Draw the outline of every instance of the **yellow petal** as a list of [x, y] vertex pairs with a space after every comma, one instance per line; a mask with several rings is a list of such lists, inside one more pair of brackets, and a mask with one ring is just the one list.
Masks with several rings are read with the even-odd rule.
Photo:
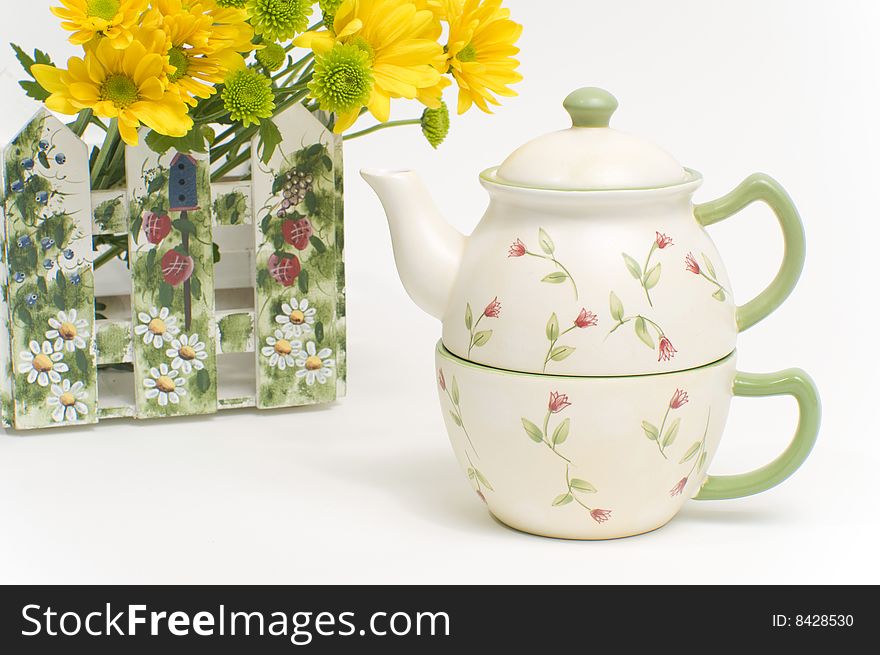
[[340, 134], [347, 130], [356, 122], [360, 115], [360, 109], [358, 108], [348, 112], [337, 114], [337, 119], [334, 128], [335, 133]]
[[118, 126], [119, 132], [122, 139], [125, 143], [131, 146], [137, 146], [139, 142], [137, 128], [137, 124], [132, 125], [130, 121], [126, 120], [118, 120]]
[[163, 84], [156, 77], [152, 77], [145, 80], [138, 88], [140, 97], [150, 100], [157, 101], [161, 100], [165, 92]]
[[390, 97], [382, 92], [375, 84], [374, 86], [367, 107], [373, 116], [380, 122], [385, 122], [389, 120], [390, 114]]
[[90, 105], [93, 104], [99, 100], [98, 88], [92, 84], [84, 82], [76, 82], [69, 85], [69, 92], [73, 99], [80, 102], [86, 103]]
[[310, 31], [302, 34], [294, 40], [294, 45], [312, 50], [317, 54], [323, 54], [329, 51], [333, 46], [335, 42], [333, 35], [329, 32], [325, 31], [314, 32]]
[[31, 72], [39, 84], [45, 89], [51, 93], [60, 93], [66, 91], [66, 87], [62, 82], [61, 78], [63, 71], [53, 66], [42, 64], [36, 64], [31, 67]]

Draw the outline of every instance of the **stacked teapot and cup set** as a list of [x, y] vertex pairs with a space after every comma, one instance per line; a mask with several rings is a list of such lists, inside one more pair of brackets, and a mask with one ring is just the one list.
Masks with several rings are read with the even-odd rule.
[[[672, 519], [687, 500], [731, 499], [759, 493], [781, 483], [803, 463], [817, 438], [821, 403], [809, 375], [798, 369], [756, 374], [736, 371], [736, 335], [770, 315], [790, 295], [804, 266], [804, 228], [789, 195], [771, 178], [757, 173], [720, 199], [695, 206], [692, 197], [702, 178], [652, 143], [608, 127], [618, 102], [608, 91], [584, 87], [564, 100], [574, 126], [530, 141], [479, 178], [490, 196], [490, 206], [470, 237], [463, 236], [440, 217], [418, 177], [411, 171], [362, 171], [362, 175], [377, 193], [388, 215], [396, 264], [406, 290], [417, 305], [443, 322], [442, 338], [436, 349], [437, 380], [443, 416], [456, 455], [471, 484], [497, 519], [514, 528], [539, 535], [576, 539], [618, 538], [652, 531]], [[792, 441], [778, 458], [756, 471], [717, 477], [706, 473], [720, 442], [732, 396], [756, 397], [790, 395], [797, 400], [799, 416]], [[764, 202], [778, 218], [786, 251], [778, 274], [756, 298], [737, 307], [725, 267], [705, 228], [733, 216], [752, 202]]]

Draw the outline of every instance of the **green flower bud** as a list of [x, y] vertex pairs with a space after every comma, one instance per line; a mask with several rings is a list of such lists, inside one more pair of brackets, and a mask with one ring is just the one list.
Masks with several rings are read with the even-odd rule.
[[441, 102], [441, 106], [436, 109], [426, 109], [423, 113], [421, 119], [421, 126], [423, 134], [432, 147], [436, 149], [446, 138], [449, 132], [450, 126], [450, 120], [448, 108], [445, 102]]

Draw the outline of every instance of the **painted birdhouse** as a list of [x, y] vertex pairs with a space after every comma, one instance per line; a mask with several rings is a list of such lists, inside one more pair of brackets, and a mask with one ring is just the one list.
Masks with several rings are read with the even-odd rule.
[[194, 211], [199, 209], [197, 197], [197, 161], [189, 155], [179, 153], [172, 159], [169, 177], [169, 199], [171, 211]]

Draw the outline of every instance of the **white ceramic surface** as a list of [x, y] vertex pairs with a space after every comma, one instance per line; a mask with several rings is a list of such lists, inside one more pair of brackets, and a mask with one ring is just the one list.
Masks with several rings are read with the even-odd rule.
[[[471, 484], [497, 519], [516, 529], [545, 536], [575, 539], [605, 539], [642, 534], [666, 524], [679, 510], [684, 502], [698, 492], [719, 442], [727, 418], [735, 372], [735, 354], [709, 366], [673, 374], [599, 379], [510, 373], [472, 364], [447, 353], [438, 343], [436, 360], [441, 407], [454, 451]], [[653, 428], [659, 432], [659, 440], [648, 437]]]

